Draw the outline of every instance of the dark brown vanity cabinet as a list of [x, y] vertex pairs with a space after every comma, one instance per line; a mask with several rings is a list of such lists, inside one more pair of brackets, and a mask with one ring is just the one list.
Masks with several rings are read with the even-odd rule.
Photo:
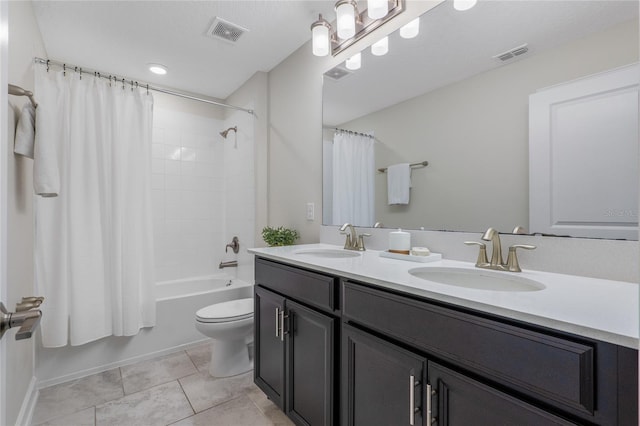
[[[387, 347], [387, 364], [393, 364], [399, 349], [425, 358], [427, 363], [425, 387], [413, 391], [425, 395], [421, 403], [415, 402], [414, 409], [422, 411], [423, 423], [416, 424], [447, 426], [452, 425], [567, 425], [574, 424], [623, 425], [636, 426], [638, 422], [638, 386], [637, 351], [611, 344], [465, 311], [379, 289], [368, 285], [346, 281], [343, 285], [342, 316], [344, 326], [343, 359], [343, 406], [358, 409], [359, 393], [372, 394], [358, 377], [358, 357], [349, 352], [368, 332], [369, 342], [378, 339], [376, 346], [381, 353]], [[406, 397], [399, 391], [377, 399], [372, 405], [407, 406]], [[362, 423], [349, 412], [345, 418], [348, 425], [375, 424], [391, 424], [386, 422]], [[350, 342], [354, 327], [358, 328], [355, 333], [355, 343]]]
[[[259, 259], [256, 262], [254, 356], [254, 380], [267, 396], [287, 414], [298, 425], [333, 425], [336, 411], [334, 386], [336, 369], [334, 365], [337, 334], [339, 319], [332, 315], [334, 303], [333, 298], [338, 281], [334, 278]], [[296, 295], [295, 301], [291, 295]]]
[[264, 259], [256, 258], [255, 320], [255, 382], [297, 425], [387, 426], [418, 425], [424, 426], [573, 425], [638, 426], [638, 351], [633, 349], [428, 299], [364, 282], [357, 282]]

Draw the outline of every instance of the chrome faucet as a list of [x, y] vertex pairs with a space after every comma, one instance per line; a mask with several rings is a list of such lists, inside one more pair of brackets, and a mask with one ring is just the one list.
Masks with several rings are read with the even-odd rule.
[[[358, 235], [356, 230], [354, 226], [349, 223], [345, 223], [339, 229], [341, 234], [346, 235], [344, 249], [349, 250], [366, 251], [363, 238], [370, 236], [370, 234], [364, 233]], [[348, 228], [349, 232], [346, 232]]]
[[465, 244], [470, 245], [477, 245], [481, 248], [475, 266], [479, 268], [499, 270], [513, 272], [521, 272], [516, 252], [518, 248], [530, 250], [537, 248], [533, 245], [516, 244], [509, 247], [507, 262], [503, 261], [501, 244], [499, 232], [493, 228], [489, 228], [483, 235], [481, 239], [485, 241], [492, 241], [492, 253], [490, 261], [487, 259], [486, 246], [484, 243], [472, 241], [466, 241]]
[[27, 305], [34, 305], [35, 308], [40, 305], [45, 298], [40, 297], [32, 297], [28, 298], [23, 298], [22, 302], [16, 305], [16, 312], [8, 312], [5, 307], [4, 304], [0, 303], [0, 339], [8, 329], [14, 327], [20, 327], [15, 336], [16, 340], [28, 339], [32, 336], [42, 317], [42, 312], [33, 308], [20, 310], [17, 308], [27, 308]]

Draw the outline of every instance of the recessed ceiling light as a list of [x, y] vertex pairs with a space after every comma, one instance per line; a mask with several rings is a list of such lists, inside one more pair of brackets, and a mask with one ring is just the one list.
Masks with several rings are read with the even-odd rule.
[[162, 75], [168, 74], [167, 73], [167, 68], [164, 66], [160, 64], [148, 64], [149, 71], [150, 71], [155, 74]]

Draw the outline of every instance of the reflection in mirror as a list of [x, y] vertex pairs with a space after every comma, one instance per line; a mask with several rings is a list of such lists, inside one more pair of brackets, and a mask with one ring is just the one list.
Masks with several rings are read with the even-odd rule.
[[[374, 136], [374, 205], [368, 226], [381, 221], [388, 227], [479, 232], [491, 226], [505, 233], [521, 225], [532, 233], [539, 232], [563, 235], [637, 239], [638, 171], [637, 121], [634, 134], [626, 134], [618, 155], [619, 165], [624, 163], [625, 173], [595, 168], [591, 174], [611, 176], [606, 185], [615, 185], [626, 198], [621, 205], [612, 203], [595, 207], [596, 217], [580, 218], [590, 223], [611, 222], [627, 231], [622, 238], [619, 234], [591, 235], [573, 230], [570, 217], [561, 231], [530, 228], [530, 211], [538, 208], [535, 201], [530, 203], [529, 185], [530, 167], [529, 146], [529, 95], [580, 79], [638, 62], [638, 3], [634, 1], [481, 1], [470, 11], [456, 12], [448, 0], [421, 16], [420, 34], [414, 39], [403, 39], [393, 33], [389, 39], [389, 53], [381, 57], [372, 56], [367, 48], [362, 53], [362, 67], [337, 79], [325, 74], [323, 90], [323, 216], [325, 226], [353, 220], [344, 217], [334, 220], [333, 152], [335, 127]], [[428, 167], [412, 169], [409, 204], [388, 204], [387, 174], [376, 171], [392, 165], [428, 161]], [[582, 177], [588, 164], [570, 151], [562, 159], [575, 159], [561, 171], [569, 177], [573, 168], [578, 166]], [[579, 149], [578, 131], [568, 130], [571, 147]], [[600, 195], [587, 192], [580, 195], [583, 206], [585, 197], [597, 203]], [[605, 215], [607, 211], [624, 212], [624, 220]], [[637, 112], [624, 110], [626, 117], [637, 120]], [[570, 206], [574, 193], [569, 191], [564, 203]], [[609, 135], [603, 135], [602, 144], [610, 143]], [[348, 193], [356, 200], [361, 193]], [[637, 85], [629, 90], [637, 96]], [[635, 173], [635, 179], [628, 179], [629, 173]], [[549, 173], [558, 173], [551, 167]]]

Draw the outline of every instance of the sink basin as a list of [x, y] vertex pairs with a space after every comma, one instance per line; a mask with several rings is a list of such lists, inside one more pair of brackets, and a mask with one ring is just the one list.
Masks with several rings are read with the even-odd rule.
[[320, 248], [315, 248], [311, 249], [305, 249], [294, 252], [295, 255], [302, 255], [314, 257], [318, 258], [333, 259], [338, 259], [359, 257], [362, 255], [358, 252], [354, 251], [350, 251], [342, 249]]
[[539, 291], [544, 289], [545, 285], [536, 281], [507, 272], [503, 273], [489, 270], [456, 268], [431, 267], [429, 268], [417, 268], [409, 270], [410, 274], [418, 278], [442, 284], [465, 288], [481, 290], [518, 292]]

